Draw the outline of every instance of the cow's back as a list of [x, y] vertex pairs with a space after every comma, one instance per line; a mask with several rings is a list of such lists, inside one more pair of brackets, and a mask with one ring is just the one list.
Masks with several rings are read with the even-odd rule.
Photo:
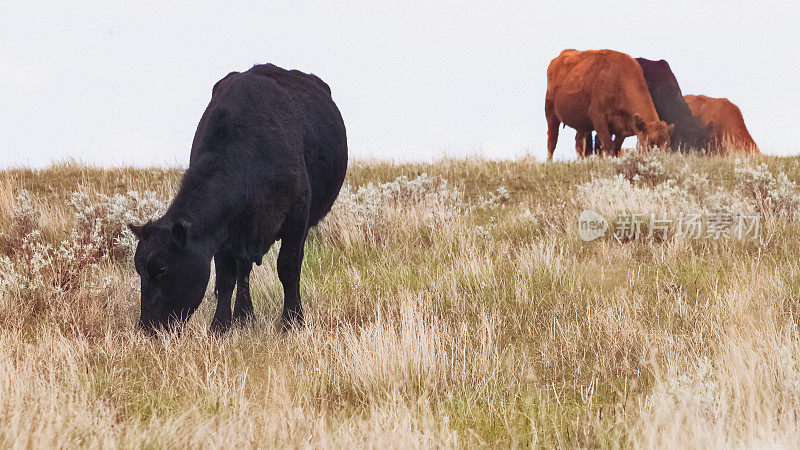
[[713, 122], [712, 131], [718, 145], [730, 144], [745, 151], [759, 153], [758, 148], [747, 129], [740, 109], [726, 98], [714, 98], [703, 95], [687, 95], [683, 97], [701, 127], [706, 127]]
[[[290, 199], [310, 189], [309, 223], [313, 226], [329, 211], [343, 183], [347, 164], [346, 134], [341, 114], [332, 99], [329, 86], [316, 76], [293, 70], [286, 70], [270, 64], [255, 66], [245, 72], [232, 72], [218, 82], [213, 88], [211, 101], [202, 118], [193, 145], [189, 171], [201, 172], [210, 170], [226, 172], [232, 184], [227, 188], [241, 195], [230, 201], [254, 204]], [[279, 209], [290, 208], [289, 204], [274, 204]]]
[[589, 108], [595, 108], [605, 110], [612, 114], [618, 111], [636, 112], [647, 120], [658, 120], [657, 114], [653, 106], [641, 68], [631, 56], [612, 50], [597, 50], [581, 51], [569, 49], [564, 51], [550, 63], [547, 74], [547, 98], [554, 102], [556, 112], [564, 123], [578, 129], [583, 129], [580, 125], [588, 120]]
[[286, 70], [270, 64], [254, 66], [250, 71], [273, 79], [294, 97], [301, 114], [304, 159], [309, 178], [312, 196], [310, 208], [309, 221], [311, 226], [316, 225], [330, 210], [342, 186], [346, 172], [348, 158], [345, 126], [339, 110], [332, 99], [330, 87], [317, 76], [296, 70]]

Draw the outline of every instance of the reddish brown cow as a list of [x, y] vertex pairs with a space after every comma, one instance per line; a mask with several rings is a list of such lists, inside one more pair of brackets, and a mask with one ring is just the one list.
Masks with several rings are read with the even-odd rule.
[[558, 137], [559, 127], [562, 123], [576, 129], [576, 150], [580, 158], [584, 155], [586, 137], [594, 129], [600, 141], [602, 154], [618, 155], [625, 137], [636, 135], [640, 147], [648, 149], [655, 146], [668, 148], [673, 127], [660, 120], [652, 101], [640, 66], [633, 58], [626, 54], [610, 50], [581, 51], [570, 49], [564, 51], [550, 63], [547, 73], [547, 88], [545, 102], [545, 113], [548, 125], [548, 160], [552, 159]]
[[709, 150], [713, 153], [760, 153], [758, 148], [747, 129], [740, 110], [737, 106], [725, 98], [713, 98], [702, 95], [685, 95], [684, 98], [697, 122], [702, 127], [710, 127], [712, 131], [709, 140]]

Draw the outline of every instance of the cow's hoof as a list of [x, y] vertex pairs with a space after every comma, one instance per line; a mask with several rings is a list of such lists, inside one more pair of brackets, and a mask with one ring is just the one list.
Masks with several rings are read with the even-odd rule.
[[295, 329], [299, 329], [304, 327], [304, 319], [302, 313], [299, 314], [295, 313], [284, 313], [281, 318], [281, 325], [284, 331], [289, 331]]
[[248, 324], [254, 321], [254, 314], [252, 310], [240, 312], [234, 312], [233, 319], [233, 323], [238, 326], [243, 326]]
[[222, 321], [212, 320], [210, 328], [210, 332], [214, 335], [220, 336], [226, 333], [230, 329], [231, 325], [231, 321]]

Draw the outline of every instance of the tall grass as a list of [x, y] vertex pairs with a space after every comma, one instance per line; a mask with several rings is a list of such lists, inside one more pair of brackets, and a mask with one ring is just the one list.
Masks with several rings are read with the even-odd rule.
[[[130, 260], [131, 243], [122, 224], [158, 215], [175, 191], [180, 172], [156, 169], [95, 169], [70, 162], [39, 171], [19, 169], [0, 172], [0, 447], [464, 447], [469, 446], [668, 447], [794, 446], [800, 434], [800, 339], [797, 329], [800, 276], [798, 222], [800, 158], [729, 159], [634, 152], [623, 158], [544, 164], [533, 161], [444, 160], [429, 164], [351, 163], [344, 191], [328, 218], [308, 237], [301, 288], [307, 314], [306, 328], [285, 334], [277, 324], [283, 295], [274, 270], [275, 248], [254, 271], [251, 284], [257, 320], [220, 337], [206, 332], [215, 301], [211, 292], [182, 335], [142, 336], [134, 327], [138, 312], [138, 281]], [[757, 239], [614, 239], [611, 234], [589, 243], [579, 240], [574, 222], [582, 209], [592, 208], [608, 218], [631, 212], [672, 214], [724, 210], [763, 216]]]

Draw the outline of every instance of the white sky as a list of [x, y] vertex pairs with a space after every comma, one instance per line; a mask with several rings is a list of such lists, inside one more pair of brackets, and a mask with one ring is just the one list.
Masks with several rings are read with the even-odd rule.
[[[487, 2], [467, 1], [385, 2], [328, 1], [208, 2], [196, 1], [0, 2], [0, 167], [27, 165], [42, 166], [65, 157], [103, 165], [187, 165], [192, 137], [215, 82], [231, 70], [247, 70], [252, 64], [266, 62], [317, 74], [329, 84], [346, 123], [351, 157], [405, 160], [429, 159], [444, 155], [510, 158], [528, 153], [544, 160], [546, 133], [543, 105], [546, 66], [563, 48], [609, 48], [652, 59], [668, 60], [684, 92], [729, 98], [741, 108], [749, 130], [765, 154], [800, 154], [797, 113], [800, 102], [800, 1], [723, 2], [673, 1], [560, 2]], [[556, 159], [574, 158], [574, 131], [567, 129], [561, 133]]]

